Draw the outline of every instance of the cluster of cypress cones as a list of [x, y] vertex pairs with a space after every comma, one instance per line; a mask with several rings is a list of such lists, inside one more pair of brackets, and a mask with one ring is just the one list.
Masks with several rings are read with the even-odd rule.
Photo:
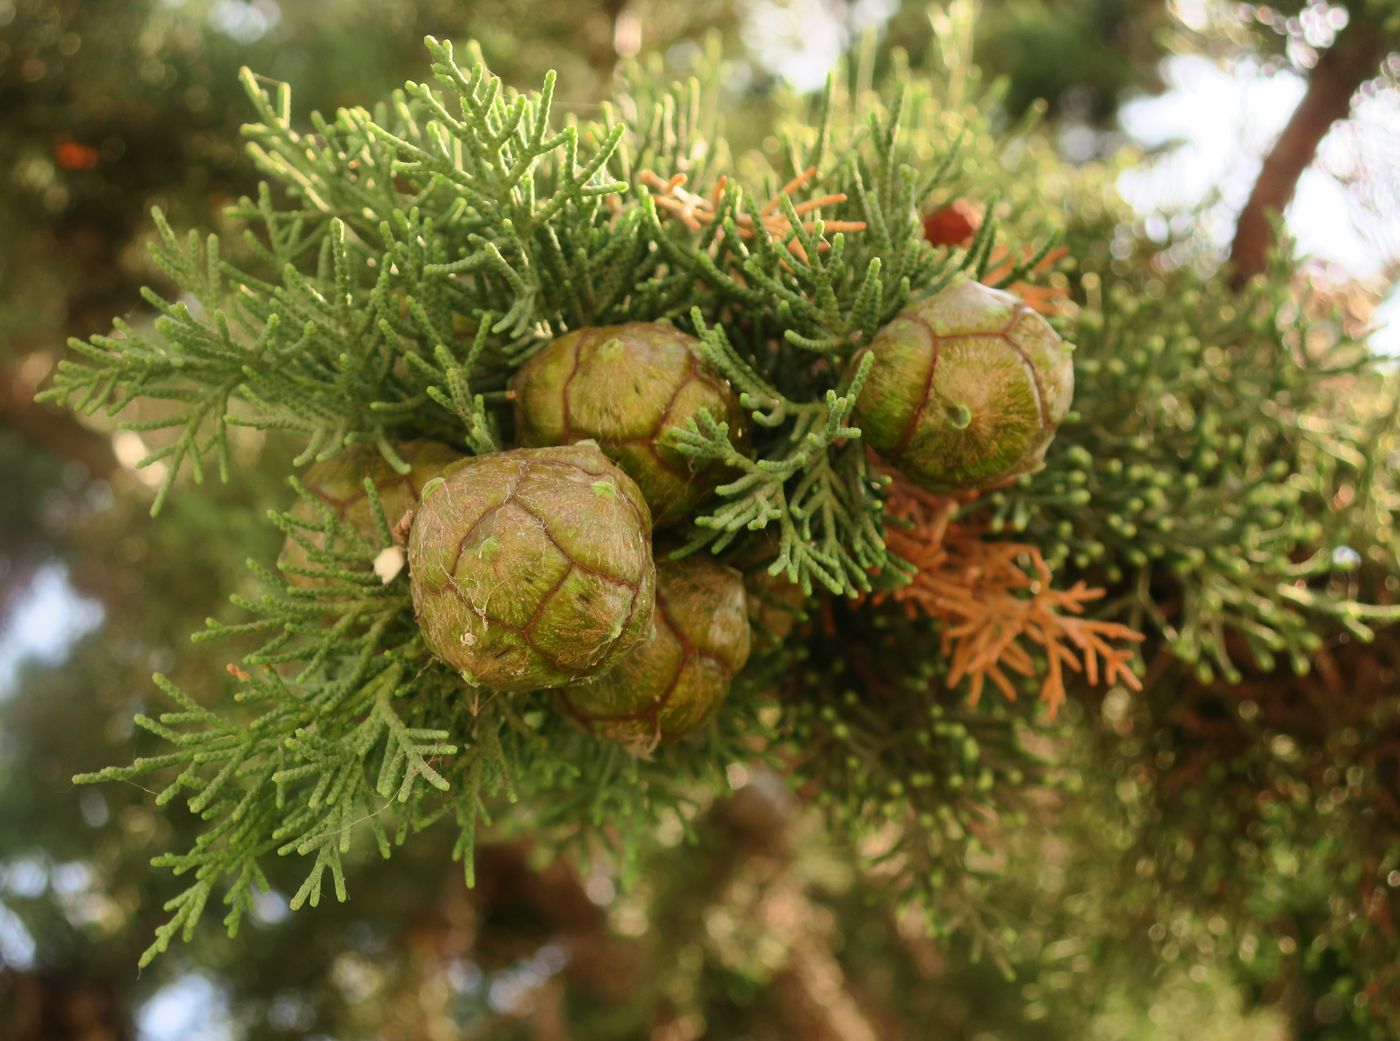
[[[698, 341], [665, 323], [633, 323], [569, 332], [533, 356], [513, 377], [515, 449], [465, 458], [443, 444], [416, 441], [398, 447], [411, 471], [400, 476], [376, 456], [351, 457], [312, 467], [305, 483], [341, 520], [364, 536], [378, 538], [363, 482], [372, 479], [390, 524], [401, 518], [416, 617], [428, 648], [470, 685], [507, 693], [552, 689], [568, 718], [597, 735], [645, 750], [693, 731], [713, 715], [748, 659], [753, 639], [782, 640], [803, 610], [803, 591], [767, 573], [758, 538], [737, 561], [748, 573], [706, 557], [669, 558], [653, 553], [653, 536], [692, 517], [726, 476], [712, 468], [697, 468], [672, 446], [671, 432], [684, 428], [703, 410], [726, 426], [734, 447], [746, 450], [745, 414], [735, 390], [705, 362]], [[1042, 318], [1008, 294], [965, 280], [900, 312], [871, 342], [875, 363], [858, 403], [857, 416], [869, 445], [922, 486], [942, 490], [984, 487], [1036, 468], [1068, 404], [1072, 386], [1068, 348]], [[305, 549], [290, 541], [282, 561], [295, 581], [309, 581]]]

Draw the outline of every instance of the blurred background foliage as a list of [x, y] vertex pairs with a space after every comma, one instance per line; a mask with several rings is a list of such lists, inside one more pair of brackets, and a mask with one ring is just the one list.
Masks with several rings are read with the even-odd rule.
[[[239, 65], [296, 85], [301, 110], [369, 103], [425, 69], [422, 35], [475, 40], [506, 82], [528, 83], [558, 68], [562, 108], [596, 105], [618, 63], [642, 49], [685, 74], [717, 37], [725, 49], [722, 82], [755, 116], [734, 131], [743, 146], [780, 92], [809, 89], [863, 31], [918, 58], [928, 45], [928, 9], [894, 0], [476, 2], [438, 0], [0, 0], [0, 469], [7, 483], [0, 501], [0, 1035], [20, 1041], [298, 1038], [700, 1039], [1337, 1039], [1392, 1036], [1399, 1023], [1368, 1006], [1400, 1005], [1400, 923], [1369, 879], [1400, 889], [1400, 634], [1386, 629], [1372, 646], [1342, 639], [1322, 649], [1314, 677], [1285, 683], [1265, 674], [1228, 686], [1164, 662], [1144, 698], [1116, 694], [1071, 705], [1052, 735], [1077, 781], [1004, 848], [997, 907], [1019, 923], [1017, 963], [1009, 973], [959, 936], [932, 941], [917, 922], [869, 902], [881, 881], [852, 867], [778, 778], [735, 767], [731, 795], [704, 810], [694, 846], [674, 834], [629, 890], [602, 868], [581, 874], [522, 843], [485, 846], [471, 892], [445, 850], [420, 842], [387, 866], [363, 865], [353, 902], [290, 915], [276, 893], [236, 941], [210, 927], [139, 975], [134, 968], [173, 882], [147, 865], [192, 823], [135, 786], [74, 789], [70, 774], [125, 759], [156, 668], [206, 696], [232, 649], [186, 643], [187, 632], [247, 582], [244, 557], [272, 558], [275, 534], [250, 507], [261, 461], [282, 458], [277, 441], [247, 438], [241, 483], [177, 498], [152, 522], [140, 441], [31, 403], [70, 336], [105, 331], [114, 313], [139, 317], [137, 287], [162, 282], [144, 252], [153, 203], [180, 225], [219, 226], [221, 207], [255, 184], [237, 133], [248, 112], [235, 75]], [[1236, 5], [1203, 0], [987, 0], [975, 39], [985, 77], [1003, 77], [996, 120], [1045, 119], [1021, 174], [1060, 181], [1072, 259], [1143, 282], [1183, 265], [1218, 268], [1230, 243], [1206, 234], [1218, 197], [1129, 209], [1112, 190], [1119, 170], [1152, 164], [1128, 139], [1122, 108], [1165, 88], [1171, 61], [1200, 60], [1308, 78], [1346, 30], [1367, 26], [1377, 67], [1395, 69], [1400, 26], [1385, 3]], [[1397, 271], [1394, 153], [1368, 145], [1362, 169], [1340, 179], [1362, 213], [1375, 213], [1361, 264], [1309, 275], [1350, 330], [1363, 329]], [[1351, 580], [1393, 600], [1395, 534], [1381, 527], [1350, 540], [1366, 558]], [[1395, 119], [1394, 83], [1381, 78], [1360, 87], [1375, 120]], [[1375, 389], [1349, 387], [1337, 397], [1364, 412]]]

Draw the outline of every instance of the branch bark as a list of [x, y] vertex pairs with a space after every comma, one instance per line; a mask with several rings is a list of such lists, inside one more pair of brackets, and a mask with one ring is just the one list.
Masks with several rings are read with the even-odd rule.
[[1364, 82], [1377, 75], [1384, 50], [1380, 28], [1357, 17], [1339, 36], [1333, 45], [1321, 54], [1309, 78], [1306, 92], [1265, 161], [1248, 200], [1239, 217], [1231, 250], [1231, 285], [1237, 289], [1266, 268], [1272, 241], [1272, 218], [1284, 210], [1292, 198], [1301, 175], [1313, 161], [1320, 143], [1334, 123], [1348, 116], [1353, 95]]

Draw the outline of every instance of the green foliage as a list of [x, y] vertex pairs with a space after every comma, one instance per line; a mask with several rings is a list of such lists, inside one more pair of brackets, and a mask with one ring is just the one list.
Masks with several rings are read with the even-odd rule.
[[[292, 908], [318, 904], [328, 883], [339, 900], [347, 898], [345, 860], [363, 835], [384, 859], [411, 836], [440, 821], [457, 832], [454, 850], [471, 884], [476, 833], [506, 804], [516, 804], [496, 833], [537, 832], [584, 821], [585, 833], [562, 836], [562, 847], [578, 844], [584, 858], [600, 842], [625, 859], [638, 853], [662, 816], [679, 814], [696, 793], [715, 786], [714, 771], [743, 754], [742, 744], [764, 730], [739, 703], [706, 745], [684, 749], [662, 764], [631, 759], [620, 747], [579, 735], [545, 705], [522, 704], [497, 694], [473, 695], [428, 653], [414, 625], [406, 578], [386, 584], [372, 572], [377, 550], [350, 525], [341, 524], [319, 499], [297, 486], [304, 501], [318, 509], [324, 523], [311, 528], [292, 514], [274, 514], [275, 523], [306, 548], [315, 587], [293, 586], [253, 564], [270, 591], [259, 598], [233, 598], [252, 620], [232, 625], [211, 622], [199, 640], [255, 635], [267, 637], [262, 646], [229, 670], [240, 680], [234, 711], [211, 712], [161, 676], [156, 681], [176, 709], [135, 721], [170, 745], [171, 751], [77, 778], [81, 781], [128, 780], [178, 770], [156, 799], [160, 805], [181, 797], [205, 824], [191, 850], [159, 856], [155, 863], [194, 880], [165, 906], [170, 915], [141, 959], [146, 965], [178, 935], [188, 939], [211, 897], [223, 892], [228, 931], [234, 935], [260, 890], [269, 888], [262, 864], [270, 855], [306, 857], [309, 871], [292, 899]], [[371, 481], [366, 481], [379, 527], [389, 529]]]
[[[697, 85], [664, 89], [644, 80], [629, 101], [597, 122], [551, 127], [552, 76], [537, 94], [513, 94], [479, 64], [459, 68], [449, 46], [429, 41], [443, 94], [412, 82], [387, 105], [312, 118], [313, 135], [295, 129], [285, 86], [270, 94], [244, 76], [261, 121], [246, 129], [253, 158], [290, 200], [266, 185], [232, 211], [245, 225], [246, 263], [224, 260], [217, 236], [179, 238], [157, 213], [156, 261], [187, 295], [175, 302], [147, 293], [159, 316], [151, 333], [119, 323], [116, 334], [73, 343], [81, 360], [64, 362], [50, 397], [113, 415], [140, 398], [175, 403], [172, 415], [132, 427], [177, 432], [146, 461], [168, 464], [158, 509], [184, 462], [197, 480], [210, 464], [228, 476], [231, 427], [288, 432], [305, 445], [299, 464], [369, 443], [402, 470], [390, 441], [425, 436], [484, 452], [499, 446], [504, 379], [536, 346], [579, 324], [670, 318], [702, 334], [706, 356], [735, 382], [762, 435], [752, 458], [734, 456], [721, 426], [706, 423], [683, 438], [685, 451], [735, 464], [741, 471], [699, 521], [691, 545], [723, 549], [741, 532], [775, 522], [782, 540], [777, 569], [804, 586], [846, 594], [868, 587], [870, 571], [900, 572], [882, 544], [877, 486], [848, 415], [864, 371], [858, 351], [912, 293], [936, 289], [960, 269], [985, 270], [995, 237], [991, 221], [970, 249], [945, 255], [924, 243], [917, 213], [952, 161], [918, 171], [906, 161], [913, 131], [900, 96], [888, 108], [831, 84], [814, 131], [788, 142], [786, 162], [750, 192], [731, 179], [702, 231], [661, 218], [643, 164], [666, 164], [698, 178], [707, 174]], [[417, 634], [403, 576], [386, 584], [372, 573], [373, 547], [320, 508], [320, 528], [278, 514], [276, 524], [303, 546], [323, 583], [296, 589], [255, 565], [269, 592], [235, 602], [252, 620], [211, 627], [205, 636], [264, 636], [264, 646], [243, 660], [235, 717], [205, 709], [167, 682], [176, 710], [139, 723], [173, 744], [174, 751], [84, 779], [129, 778], [176, 768], [160, 800], [183, 796], [208, 825], [193, 849], [160, 862], [193, 878], [146, 958], [189, 930], [224, 881], [232, 930], [265, 880], [259, 862], [272, 853], [312, 860], [294, 903], [317, 902], [326, 879], [344, 897], [344, 858], [362, 829], [382, 854], [442, 817], [459, 829], [457, 852], [470, 865], [476, 826], [493, 800], [520, 799], [507, 824], [545, 830], [554, 817], [527, 797], [569, 789], [583, 793], [559, 819], [623, 829], [614, 843], [631, 850], [657, 814], [676, 812], [733, 758], [750, 758], [767, 729], [732, 701], [711, 749], [692, 743], [656, 764], [631, 762], [579, 735], [540, 737], [553, 716], [494, 697], [472, 702], [456, 677], [431, 659]], [[824, 235], [824, 214], [866, 230]], [[811, 168], [797, 183], [812, 205], [776, 188]]]
[[1091, 0], [1084, 2], [1027, 3], [1021, 0], [989, 6], [977, 26], [979, 62], [988, 70], [1011, 77], [1006, 104], [1012, 113], [1020, 113], [1041, 102], [1064, 110], [1073, 118], [1107, 121], [1116, 110], [1119, 95], [1153, 75], [1153, 59], [1161, 56], [1160, 36], [1165, 12], [1138, 0]]
[[[1292, 288], [1287, 265], [1279, 264], [1272, 278], [1239, 295], [1182, 270], [1143, 282], [1085, 275], [1089, 299], [1076, 324], [1076, 372], [1092, 392], [1080, 394], [1044, 470], [977, 504], [990, 512], [993, 528], [1027, 533], [1057, 570], [1065, 566], [1123, 592], [1109, 609], [1157, 635], [1205, 681], [1217, 674], [1238, 683], [1242, 664], [1269, 672], [1280, 657], [1303, 673], [1325, 637], [1318, 617], [1333, 618], [1358, 639], [1370, 639], [1373, 623], [1396, 620], [1395, 609], [1369, 607], [1357, 601], [1343, 578], [1360, 559], [1355, 514], [1335, 508], [1339, 495], [1369, 497], [1378, 489], [1379, 435], [1396, 409], [1394, 391], [1378, 386], [1367, 347], [1335, 334], [1308, 313], [1312, 303]], [[1380, 404], [1380, 416], [1347, 415], [1342, 399], [1359, 389]]]
[[[780, 520], [781, 568], [796, 582], [848, 593], [867, 588], [870, 569], [895, 566], [880, 541], [876, 484], [847, 416], [861, 377], [857, 353], [913, 293], [935, 290], [960, 269], [984, 272], [995, 238], [992, 221], [968, 249], [949, 256], [923, 242], [918, 209], [945, 177], [948, 161], [918, 173], [905, 141], [919, 131], [899, 95], [888, 110], [871, 102], [868, 123], [832, 111], [848, 96], [829, 89], [814, 132], [786, 147], [792, 177], [812, 168], [816, 207], [800, 212], [787, 192], [766, 208], [731, 180], [699, 237], [680, 223], [664, 224], [646, 187], [642, 163], [669, 159], [691, 173], [691, 156], [707, 151], [699, 127], [697, 86], [684, 84], [628, 119], [550, 129], [552, 75], [537, 95], [513, 94], [478, 62], [467, 72], [454, 63], [450, 46], [432, 42], [437, 79], [457, 100], [456, 114], [433, 89], [412, 83], [379, 110], [341, 110], [332, 121], [312, 115], [313, 137], [294, 129], [286, 86], [271, 97], [250, 74], [244, 80], [262, 121], [246, 129], [254, 159], [296, 202], [283, 208], [267, 186], [235, 208], [255, 263], [246, 269], [222, 259], [217, 237], [179, 239], [157, 213], [157, 263], [195, 302], [146, 298], [161, 314], [151, 335], [118, 322], [117, 335], [72, 344], [83, 361], [64, 361], [49, 397], [88, 412], [117, 413], [140, 397], [176, 401], [181, 412], [133, 428], [174, 427], [180, 436], [148, 459], [169, 464], [157, 510], [185, 461], [198, 481], [209, 459], [227, 476], [229, 426], [289, 430], [307, 443], [299, 462], [326, 458], [356, 443], [372, 443], [399, 469], [390, 439], [426, 435], [483, 448], [495, 443], [489, 411], [509, 370], [549, 337], [583, 325], [670, 317], [707, 333], [708, 357], [737, 384], [761, 431], [755, 461], [738, 459], [715, 429], [695, 430], [685, 449], [749, 471], [719, 491], [725, 502], [700, 516], [696, 544], [725, 544], [738, 532]], [[861, 234], [823, 236], [823, 211], [834, 220], [864, 224]], [[773, 212], [787, 215], [776, 231], [767, 230]], [[477, 330], [468, 348], [460, 329]]]
[[[151, 457], [176, 471], [232, 470], [236, 427], [283, 432], [298, 442], [298, 466], [368, 444], [402, 470], [393, 441], [426, 436], [480, 454], [511, 444], [505, 381], [534, 350], [571, 328], [635, 320], [669, 320], [699, 337], [704, 357], [736, 387], [752, 420], [751, 450], [737, 452], [719, 420], [704, 416], [674, 438], [677, 449], [733, 473], [704, 505], [678, 551], [744, 555], [759, 531], [777, 535], [773, 569], [809, 593], [816, 620], [787, 643], [754, 656], [713, 729], [644, 760], [571, 730], [545, 701], [474, 694], [429, 655], [413, 622], [405, 575], [383, 580], [372, 567], [394, 520], [378, 511], [375, 545], [318, 508], [315, 523], [276, 513], [273, 524], [306, 550], [315, 587], [295, 587], [254, 563], [264, 595], [234, 600], [245, 620], [210, 626], [206, 636], [264, 640], [237, 668], [234, 703], [212, 709], [166, 681], [175, 710], [139, 722], [173, 749], [84, 780], [174, 775], [160, 799], [183, 798], [204, 829], [191, 847], [160, 862], [193, 882], [173, 902], [146, 960], [194, 927], [209, 900], [223, 898], [234, 930], [278, 857], [299, 857], [307, 870], [293, 903], [345, 895], [354, 864], [431, 829], [448, 833], [470, 881], [477, 841], [520, 833], [585, 860], [606, 851], [633, 873], [661, 830], [682, 833], [744, 763], [780, 762], [823, 809], [830, 829], [895, 902], [1003, 957], [1024, 930], [1011, 890], [1015, 824], [1056, 823], [1056, 787], [1089, 770], [1064, 732], [1036, 731], [1014, 707], [952, 704], [939, 694], [938, 627], [848, 598], [901, 580], [909, 566], [886, 549], [881, 487], [850, 414], [870, 362], [861, 350], [894, 312], [963, 272], [1005, 287], [1036, 280], [1063, 210], [1083, 274], [1043, 276], [1057, 291], [1078, 293], [1078, 401], [1042, 472], [968, 508], [1043, 549], [1062, 581], [1107, 585], [1103, 610], [1150, 629], [1205, 675], [1230, 680], [1283, 659], [1302, 666], [1339, 625], [1362, 637], [1387, 613], [1362, 606], [1341, 581], [1334, 550], [1350, 544], [1383, 571], [1374, 550], [1393, 534], [1394, 495], [1375, 486], [1386, 456], [1372, 451], [1386, 416], [1348, 417], [1335, 398], [1348, 381], [1375, 379], [1355, 345], [1318, 342], [1281, 269], [1240, 301], [1192, 271], [1161, 274], [1145, 256], [1115, 267], [1104, 254], [1125, 216], [1107, 197], [1104, 171], [1068, 172], [1038, 137], [994, 126], [994, 104], [952, 37], [940, 39], [948, 66], [927, 79], [891, 60], [892, 90], [874, 90], [869, 55], [835, 75], [819, 102], [787, 105], [765, 153], [730, 157], [716, 99], [696, 82], [671, 86], [653, 65], [624, 70], [624, 92], [595, 119], [554, 117], [552, 76], [538, 93], [519, 94], [432, 41], [437, 87], [412, 84], [373, 111], [347, 108], [298, 130], [285, 87], [270, 93], [245, 76], [259, 121], [245, 131], [267, 185], [232, 209], [247, 231], [236, 262], [215, 237], [178, 237], [158, 215], [157, 261], [187, 296], [149, 295], [157, 325], [77, 343], [51, 395], [87, 411], [115, 413], [143, 398], [165, 403], [172, 413], [135, 429], [175, 432]], [[989, 217], [966, 248], [936, 249], [924, 241], [920, 213], [961, 196], [984, 205]], [[1329, 507], [1349, 487], [1356, 511]]]
[[843, 640], [813, 643], [785, 684], [784, 726], [798, 754], [791, 768], [795, 783], [810, 787], [833, 832], [849, 847], [866, 850], [868, 870], [895, 909], [916, 915], [929, 936], [968, 941], [973, 959], [988, 954], [1005, 973], [1011, 971], [1007, 955], [1023, 927], [992, 896], [1008, 864], [1004, 848], [1011, 835], [1039, 817], [1046, 795], [1075, 781], [1054, 752], [1061, 739], [1053, 727], [1032, 728], [1019, 712], [1004, 704], [977, 706], [950, 692], [938, 693], [947, 672], [943, 663], [902, 654], [901, 648], [937, 640], [933, 625], [901, 616], [833, 607], [832, 624]]
[[1250, 674], [1239, 684], [1196, 682], [1177, 664], [1139, 699], [1117, 698], [1104, 707], [1114, 736], [1099, 749], [1112, 775], [1131, 779], [1119, 793], [1133, 839], [1126, 853], [1145, 896], [1163, 918], [1207, 917], [1240, 976], [1261, 986], [1290, 975], [1307, 999], [1299, 1001], [1299, 1021], [1317, 1038], [1390, 1037], [1400, 1022], [1400, 993], [1390, 938], [1400, 918], [1400, 806], [1394, 750], [1400, 727], [1400, 695], [1393, 681], [1400, 658], [1400, 631], [1392, 625], [1369, 642], [1339, 636], [1320, 657], [1320, 667], [1308, 676]]

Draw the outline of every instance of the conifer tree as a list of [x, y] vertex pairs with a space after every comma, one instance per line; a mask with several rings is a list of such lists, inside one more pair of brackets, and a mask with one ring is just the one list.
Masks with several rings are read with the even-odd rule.
[[[433, 83], [411, 82], [376, 108], [299, 114], [288, 89], [244, 75], [256, 119], [244, 131], [265, 183], [233, 207], [243, 240], [175, 231], [158, 212], [155, 260], [182, 295], [146, 294], [158, 321], [77, 342], [47, 396], [91, 414], [143, 410], [133, 425], [167, 473], [155, 509], [214, 475], [237, 485], [240, 430], [272, 431], [297, 443], [287, 496], [267, 504], [284, 554], [249, 561], [263, 593], [240, 596], [198, 639], [258, 645], [229, 662], [227, 696], [207, 705], [158, 676], [170, 709], [137, 719], [163, 750], [79, 780], [161, 780], [157, 803], [183, 802], [202, 824], [194, 843], [159, 860], [183, 880], [143, 964], [192, 933], [215, 904], [235, 933], [281, 857], [302, 866], [292, 908], [351, 895], [365, 860], [446, 836], [470, 886], [482, 842], [524, 836], [572, 865], [609, 864], [623, 883], [658, 890], [670, 832], [710, 844], [736, 776], [780, 777], [916, 936], [970, 946], [1006, 972], [1060, 929], [1108, 939], [1118, 923], [1026, 912], [1015, 874], [1036, 863], [1038, 830], [1105, 827], [1150, 880], [1129, 919], [1165, 896], [1190, 913], [1220, 912], [1234, 943], [1281, 914], [1265, 884], [1232, 901], [1228, 855], [1302, 860], [1320, 844], [1365, 895], [1319, 928], [1320, 948], [1368, 973], [1336, 1000], [1367, 1030], [1396, 1022], [1383, 951], [1356, 924], [1396, 868], [1396, 825], [1360, 793], [1393, 790], [1393, 764], [1377, 751], [1394, 696], [1378, 689], [1340, 731], [1306, 728], [1259, 689], [1336, 690], [1337, 648], [1393, 641], [1397, 432], [1393, 380], [1308, 297], [1286, 256], [1245, 287], [1157, 263], [1145, 246], [1110, 249], [1130, 220], [1108, 190], [1109, 169], [1066, 170], [1030, 125], [998, 128], [995, 98], [967, 60], [967, 21], [951, 20], [925, 63], [865, 50], [835, 72], [818, 100], [782, 97], [763, 147], [732, 150], [713, 67], [680, 84], [646, 61], [620, 71], [616, 95], [597, 117], [555, 116], [553, 75], [532, 91], [501, 83], [476, 56], [429, 38]], [[690, 733], [662, 732], [650, 700], [615, 717], [657, 729], [620, 742], [570, 716], [578, 682], [649, 684], [660, 661], [662, 705], [702, 666], [723, 675]], [[672, 571], [702, 561], [745, 590], [749, 653], [697, 636]], [[1254, 796], [1264, 748], [1288, 770], [1299, 755], [1324, 785], [1347, 787], [1318, 839], [1312, 789], [1290, 772], [1277, 802]], [[1225, 838], [1200, 835], [1211, 800], [1172, 798], [1182, 781], [1242, 793]], [[1214, 734], [1246, 757], [1193, 767], [1183, 732]], [[419, 441], [443, 444], [460, 460], [419, 474]], [[599, 358], [624, 378], [608, 394], [581, 374]], [[1135, 787], [1116, 816], [1104, 792], [1118, 769]], [[657, 471], [697, 479], [680, 504]], [[647, 393], [653, 372], [668, 395], [658, 415]], [[1058, 1014], [1072, 1020], [1074, 1000], [1048, 987]], [[325, 466], [360, 479], [330, 492]], [[656, 359], [674, 347], [679, 376]]]

